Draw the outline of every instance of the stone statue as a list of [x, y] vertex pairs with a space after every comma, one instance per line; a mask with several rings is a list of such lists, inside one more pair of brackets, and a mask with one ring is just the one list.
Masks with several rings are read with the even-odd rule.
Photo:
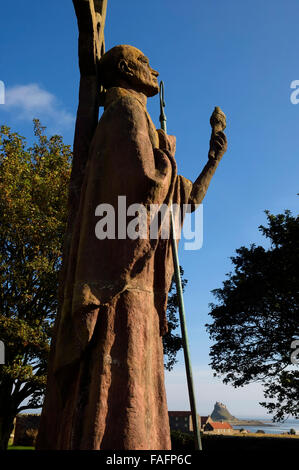
[[173, 272], [173, 266], [170, 239], [130, 239], [124, 236], [99, 240], [94, 232], [98, 217], [94, 214], [99, 204], [109, 204], [115, 208], [116, 219], [121, 226], [121, 216], [117, 197], [126, 195], [126, 206], [137, 203], [147, 208], [152, 204], [198, 204], [202, 202], [212, 177], [227, 147], [226, 138], [222, 131], [212, 133], [210, 147], [213, 151], [200, 175], [194, 183], [177, 174], [175, 159], [175, 138], [167, 135], [161, 130], [156, 130], [146, 109], [147, 98], [155, 95], [159, 92], [158, 73], [150, 67], [147, 57], [135, 47], [120, 44], [103, 55], [99, 63], [103, 85], [106, 91], [104, 110], [93, 137], [82, 186], [79, 209], [76, 215], [64, 283], [64, 299], [51, 348], [47, 390], [37, 445], [37, 449], [110, 449], [155, 450], [171, 448], [168, 414], [164, 383], [162, 336], [167, 330], [166, 311], [168, 292]]

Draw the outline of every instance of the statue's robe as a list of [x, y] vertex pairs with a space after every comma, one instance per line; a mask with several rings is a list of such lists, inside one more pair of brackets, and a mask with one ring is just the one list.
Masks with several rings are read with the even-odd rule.
[[95, 216], [95, 208], [102, 202], [114, 206], [117, 219], [118, 196], [125, 195], [127, 208], [132, 203], [142, 204], [148, 209], [151, 204], [187, 204], [192, 187], [190, 181], [176, 174], [174, 157], [159, 149], [159, 137], [142, 101], [135, 92], [113, 87], [107, 93], [105, 108], [92, 141], [80, 202], [80, 208], [75, 221], [64, 287], [64, 297], [60, 315], [56, 323], [49, 364], [47, 392], [40, 427], [37, 449], [140, 449], [155, 450], [171, 448], [169, 423], [164, 381], [162, 336], [167, 331], [166, 310], [168, 292], [173, 272], [173, 266], [170, 240], [159, 239], [97, 239], [94, 229], [99, 218]]

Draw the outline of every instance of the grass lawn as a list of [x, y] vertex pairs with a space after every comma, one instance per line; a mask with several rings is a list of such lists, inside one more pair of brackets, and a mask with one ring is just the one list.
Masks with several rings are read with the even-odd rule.
[[34, 447], [26, 446], [17, 446], [9, 445], [7, 450], [34, 450]]

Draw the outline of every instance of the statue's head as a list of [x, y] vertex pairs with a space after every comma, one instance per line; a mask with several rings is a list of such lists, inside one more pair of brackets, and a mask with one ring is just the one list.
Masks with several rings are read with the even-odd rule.
[[99, 62], [99, 68], [101, 83], [106, 89], [119, 86], [127, 86], [149, 97], [156, 95], [159, 91], [159, 86], [157, 78], [159, 73], [150, 67], [148, 58], [139, 50], [133, 46], [125, 45], [119, 45], [114, 47], [102, 56]]

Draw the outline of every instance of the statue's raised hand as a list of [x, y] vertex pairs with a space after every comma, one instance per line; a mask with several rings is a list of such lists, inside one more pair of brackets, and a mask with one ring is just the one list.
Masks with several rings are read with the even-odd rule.
[[220, 131], [216, 133], [212, 133], [210, 141], [209, 159], [213, 159], [220, 160], [224, 154], [227, 150], [227, 139], [225, 133], [222, 131]]

